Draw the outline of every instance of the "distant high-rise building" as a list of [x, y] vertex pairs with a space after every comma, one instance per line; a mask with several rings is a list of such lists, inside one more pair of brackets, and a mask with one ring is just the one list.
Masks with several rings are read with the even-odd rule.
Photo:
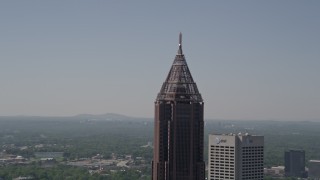
[[305, 170], [305, 151], [303, 150], [290, 150], [285, 152], [285, 176], [288, 177], [307, 177], [307, 174]]
[[155, 114], [154, 145], [154, 155], [152, 165], [152, 180], [205, 180], [205, 164], [203, 160], [203, 141], [204, 125], [203, 114], [204, 106], [202, 98], [188, 68], [182, 49], [182, 36], [180, 32], [179, 41], [179, 46], [178, 51], [168, 75], [155, 101]]
[[310, 160], [309, 162], [309, 166], [308, 177], [315, 180], [320, 180], [320, 160]]
[[234, 134], [222, 135], [209, 135], [209, 148], [208, 155], [209, 153], [208, 164], [208, 180], [250, 180], [263, 180], [264, 173], [263, 169], [264, 161], [264, 137], [246, 134], [240, 134], [236, 135]]

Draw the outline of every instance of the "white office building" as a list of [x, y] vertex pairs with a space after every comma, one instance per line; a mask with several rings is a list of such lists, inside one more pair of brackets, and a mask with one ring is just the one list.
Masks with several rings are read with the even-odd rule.
[[211, 180], [263, 180], [263, 167], [264, 145], [264, 137], [246, 134], [240, 134], [216, 135], [209, 135], [209, 148], [208, 155], [209, 153], [208, 168], [208, 179]]

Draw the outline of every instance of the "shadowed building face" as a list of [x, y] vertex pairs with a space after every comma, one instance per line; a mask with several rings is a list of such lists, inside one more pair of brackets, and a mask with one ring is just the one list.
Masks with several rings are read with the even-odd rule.
[[204, 180], [205, 176], [205, 165], [203, 159], [203, 131], [204, 127], [203, 116], [203, 110], [204, 106], [202, 98], [188, 68], [182, 49], [182, 36], [180, 32], [179, 41], [179, 48], [169, 73], [157, 97], [155, 104], [155, 118], [154, 141], [154, 156], [152, 164], [152, 180]]

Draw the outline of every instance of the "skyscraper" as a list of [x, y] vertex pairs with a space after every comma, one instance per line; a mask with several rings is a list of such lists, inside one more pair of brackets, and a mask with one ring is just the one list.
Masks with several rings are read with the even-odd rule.
[[263, 168], [264, 146], [264, 136], [255, 136], [247, 134], [229, 134], [227, 135], [209, 135], [209, 146], [208, 173], [208, 180], [223, 180], [227, 179], [232, 180], [247, 180], [251, 179], [258, 180], [263, 180]]
[[288, 177], [301, 177], [303, 178], [307, 176], [307, 174], [305, 170], [305, 151], [303, 150], [288, 150], [290, 151], [286, 151], [284, 155], [285, 155], [285, 176]]
[[152, 165], [152, 180], [204, 180], [205, 176], [205, 164], [203, 160], [203, 139], [204, 127], [203, 114], [204, 106], [203, 101], [196, 84], [193, 79], [190, 72], [182, 50], [182, 36], [180, 32], [179, 39], [179, 44], [178, 51], [168, 75], [159, 92], [155, 102], [155, 114], [154, 145], [154, 155]]

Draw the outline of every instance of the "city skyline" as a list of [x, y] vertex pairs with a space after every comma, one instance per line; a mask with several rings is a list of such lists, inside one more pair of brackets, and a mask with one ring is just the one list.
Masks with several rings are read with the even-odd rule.
[[[177, 46], [176, 35], [181, 31], [184, 35], [186, 58], [202, 94], [205, 98], [205, 119], [292, 120], [320, 120], [320, 84], [318, 79], [320, 63], [320, 38], [318, 34], [320, 27], [320, 3], [316, 1], [277, 1], [257, 2], [253, 1], [207, 2], [152, 2], [57, 1], [52, 2], [32, 1], [9, 1], [0, 3], [1, 40], [0, 45], [0, 80], [1, 84], [0, 95], [0, 116], [17, 115], [67, 116], [85, 113], [91, 114], [116, 113], [139, 117], [153, 117], [154, 94], [158, 92], [158, 82], [162, 82], [170, 65]], [[139, 106], [131, 107], [135, 102], [139, 102]], [[127, 103], [122, 103], [123, 98]]]

